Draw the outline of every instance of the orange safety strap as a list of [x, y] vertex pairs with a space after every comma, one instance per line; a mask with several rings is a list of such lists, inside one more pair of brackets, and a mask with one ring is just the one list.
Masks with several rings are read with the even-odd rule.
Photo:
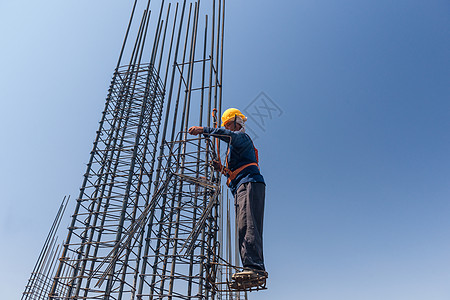
[[[219, 140], [216, 136], [215, 140], [217, 152], [218, 162], [219, 166], [221, 166], [220, 150], [219, 147]], [[212, 112], [212, 113], [214, 128], [218, 128], [217, 115], [217, 110], [215, 107]]]
[[243, 170], [248, 167], [254, 165], [258, 167], [259, 169], [258, 163], [248, 163], [250, 164], [246, 164], [233, 171], [232, 171], [227, 168], [224, 170], [228, 176], [227, 182], [227, 186], [229, 186], [230, 182], [234, 179], [235, 179], [238, 174]]
[[228, 156], [230, 149], [231, 148], [228, 148], [225, 160], [225, 166], [221, 164], [220, 159], [220, 155], [218, 163], [221, 170], [220, 171], [222, 174], [228, 176], [227, 182], [227, 186], [229, 186], [230, 182], [234, 179], [235, 179], [238, 174], [243, 170], [248, 167], [254, 165], [258, 167], [259, 169], [259, 158], [258, 151], [255, 146], [254, 149], [257, 162], [256, 163], [252, 163], [246, 164], [240, 167], [234, 171], [231, 171], [228, 167]]

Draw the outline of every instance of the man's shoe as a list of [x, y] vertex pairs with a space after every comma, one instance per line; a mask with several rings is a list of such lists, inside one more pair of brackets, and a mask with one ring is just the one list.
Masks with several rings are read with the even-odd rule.
[[234, 290], [239, 290], [239, 291], [256, 289], [257, 290], [261, 289], [265, 289], [266, 281], [268, 275], [266, 271], [260, 270], [254, 270], [248, 269], [250, 270], [245, 270], [241, 272], [236, 273], [231, 276], [233, 281], [229, 283], [229, 287]]
[[241, 272], [236, 273], [232, 275], [232, 279], [235, 280], [260, 280], [265, 279], [268, 277], [268, 273], [265, 271], [263, 270], [249, 269]]

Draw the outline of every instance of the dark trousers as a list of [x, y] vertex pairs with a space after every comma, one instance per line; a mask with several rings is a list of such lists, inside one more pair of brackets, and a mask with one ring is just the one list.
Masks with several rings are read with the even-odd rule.
[[254, 269], [265, 270], [263, 254], [263, 223], [264, 213], [265, 191], [265, 184], [263, 183], [247, 182], [240, 185], [236, 193], [235, 200], [236, 215], [238, 230], [238, 240], [240, 253], [242, 261], [243, 267]]

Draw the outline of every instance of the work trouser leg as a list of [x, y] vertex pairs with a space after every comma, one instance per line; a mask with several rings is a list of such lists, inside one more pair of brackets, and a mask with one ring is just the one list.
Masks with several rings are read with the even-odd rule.
[[252, 269], [265, 270], [263, 254], [263, 223], [264, 213], [265, 191], [265, 184], [263, 183], [248, 182], [240, 185], [237, 191], [235, 198], [236, 215], [238, 230], [238, 240], [243, 267]]

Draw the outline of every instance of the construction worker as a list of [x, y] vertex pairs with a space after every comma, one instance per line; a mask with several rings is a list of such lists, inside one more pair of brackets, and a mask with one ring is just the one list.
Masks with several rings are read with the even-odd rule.
[[267, 272], [265, 272], [263, 253], [263, 222], [265, 195], [265, 184], [264, 179], [259, 170], [257, 151], [251, 139], [245, 132], [245, 122], [247, 119], [237, 108], [229, 108], [223, 114], [221, 119], [223, 128], [215, 128], [194, 126], [189, 128], [188, 132], [192, 135], [204, 134], [206, 136], [213, 136], [230, 144], [224, 166], [216, 164], [215, 167], [220, 168], [223, 174], [227, 176], [227, 184], [235, 198], [236, 215], [238, 230], [238, 239], [241, 258], [244, 271], [234, 274], [232, 278], [238, 280], [243, 278], [247, 279], [258, 278], [267, 278]]

